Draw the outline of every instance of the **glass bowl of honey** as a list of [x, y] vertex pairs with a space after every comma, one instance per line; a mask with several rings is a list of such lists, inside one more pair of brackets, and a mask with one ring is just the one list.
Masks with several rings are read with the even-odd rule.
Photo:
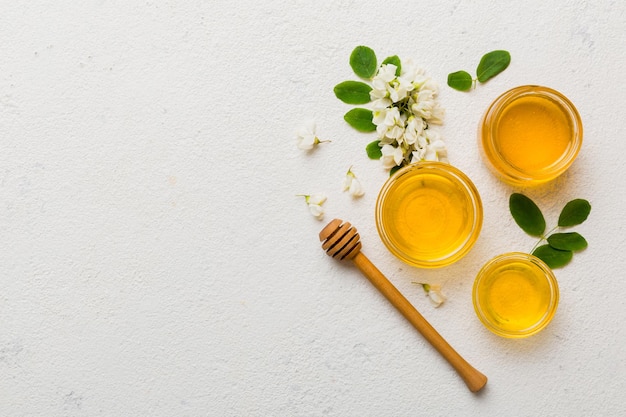
[[473, 286], [473, 303], [477, 316], [487, 329], [500, 336], [508, 338], [521, 338], [530, 336], [545, 328], [552, 319], [556, 311], [559, 300], [559, 288], [555, 277], [552, 271], [543, 261], [532, 255], [519, 252], [512, 252], [497, 256], [485, 264], [479, 272]]
[[477, 240], [482, 226], [483, 216], [482, 202], [475, 186], [463, 172], [449, 164], [441, 162], [419, 162], [400, 169], [387, 180], [379, 193], [376, 204], [376, 226], [381, 239], [390, 252], [409, 265], [426, 268], [434, 268], [448, 265], [458, 260], [468, 252]]
[[567, 170], [575, 160], [582, 145], [583, 135], [582, 121], [576, 108], [567, 97], [555, 90], [541, 86], [528, 85], [514, 88], [500, 95], [490, 106], [485, 113], [479, 125], [478, 139], [483, 158], [491, 170], [504, 181], [514, 185], [536, 185], [552, 180]]

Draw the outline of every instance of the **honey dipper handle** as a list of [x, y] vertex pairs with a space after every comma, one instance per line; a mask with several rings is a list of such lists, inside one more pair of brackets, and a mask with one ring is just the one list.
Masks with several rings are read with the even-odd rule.
[[424, 337], [452, 366], [462, 378], [468, 387], [472, 392], [476, 392], [483, 388], [487, 382], [487, 377], [474, 368], [453, 349], [447, 342], [426, 320], [413, 306], [376, 267], [366, 256], [359, 252], [352, 260], [358, 268], [369, 280], [402, 314]]

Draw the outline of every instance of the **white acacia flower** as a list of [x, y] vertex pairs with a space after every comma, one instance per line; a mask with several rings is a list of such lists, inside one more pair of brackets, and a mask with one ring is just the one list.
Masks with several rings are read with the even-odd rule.
[[447, 150], [445, 144], [441, 139], [440, 135], [436, 132], [432, 130], [427, 130], [425, 134], [427, 141], [424, 154], [424, 159], [428, 160], [437, 161], [447, 162]]
[[438, 103], [435, 103], [431, 110], [431, 116], [429, 120], [427, 121], [431, 124], [434, 124], [439, 125], [443, 124], [443, 120], [445, 112], [445, 108], [444, 110]]
[[435, 101], [427, 97], [423, 97], [420, 99], [418, 93], [417, 98], [411, 107], [411, 111], [416, 115], [428, 121], [432, 116], [433, 109], [435, 106]]
[[298, 143], [298, 148], [305, 150], [310, 150], [320, 143], [327, 142], [330, 141], [323, 141], [318, 138], [315, 131], [316, 130], [314, 121], [308, 121], [301, 127], [297, 130], [296, 135]]
[[401, 76], [402, 76], [410, 80], [415, 81], [417, 77], [423, 75], [425, 71], [420, 67], [411, 59], [407, 59], [402, 62], [402, 72]]
[[377, 111], [384, 110], [388, 109], [393, 104], [391, 100], [386, 97], [382, 97], [384, 98], [380, 98], [372, 99], [372, 107], [373, 111]]
[[411, 111], [430, 123], [435, 124], [442, 124], [444, 113], [444, 109], [440, 107], [436, 99], [438, 92], [438, 86], [429, 79], [423, 83], [420, 88], [415, 91], [411, 94]]
[[421, 148], [410, 153], [412, 154], [411, 163], [416, 163], [421, 161], [424, 160], [424, 153], [425, 153], [423, 148]]
[[372, 79], [372, 89], [370, 92], [370, 98], [374, 101], [381, 99], [388, 99], [389, 95], [388, 87], [390, 82], [395, 79], [396, 65], [387, 64], [380, 67], [377, 73]]
[[[376, 130], [379, 138], [385, 143], [389, 142], [390, 143], [395, 139], [402, 136], [404, 132], [404, 115], [402, 115], [397, 107], [389, 107], [387, 108], [373, 111], [372, 121], [376, 126]], [[387, 138], [393, 140], [391, 141], [385, 139]]]
[[432, 161], [449, 162], [447, 155], [447, 150], [443, 141], [441, 140], [436, 140], [436, 141], [428, 143], [421, 147], [418, 147], [417, 150], [412, 151], [411, 163], [414, 163], [425, 160], [426, 161]]
[[404, 156], [402, 149], [400, 147], [396, 147], [390, 144], [385, 144], [381, 149], [382, 155], [381, 159], [383, 166], [387, 169], [393, 168], [394, 166], [398, 166], [403, 162]]
[[408, 79], [403, 77], [399, 77], [395, 80], [388, 84], [389, 96], [392, 101], [396, 103], [402, 100], [408, 96], [408, 93], [412, 91], [414, 87], [412, 82]]
[[435, 81], [430, 78], [426, 77], [422, 77], [421, 81], [419, 85], [419, 90], [421, 91], [428, 90], [432, 92], [434, 98], [438, 95], [439, 91], [439, 86]]
[[352, 170], [352, 167], [350, 167], [345, 176], [343, 184], [343, 190], [348, 192], [354, 197], [359, 197], [363, 195], [364, 191], [362, 186], [360, 182], [356, 177]]
[[425, 75], [425, 71], [421, 68], [417, 68], [413, 79], [414, 91], [418, 91], [423, 89], [427, 89], [432, 90], [438, 93], [439, 88], [437, 84], [429, 77]]
[[373, 84], [377, 84], [379, 87], [381, 81], [387, 84], [394, 80], [396, 77], [397, 66], [393, 64], [384, 64], [380, 66], [380, 67], [376, 75], [372, 80]]
[[297, 195], [305, 198], [305, 201], [308, 206], [310, 213], [315, 217], [321, 220], [324, 214], [324, 209], [322, 206], [327, 198], [324, 194], [312, 194], [310, 195]]
[[416, 283], [421, 285], [427, 295], [434, 306], [438, 307], [446, 301], [446, 297], [443, 294], [441, 290], [441, 286], [436, 284]]
[[389, 108], [385, 106], [386, 107], [379, 108], [375, 108], [373, 112], [372, 121], [377, 127], [381, 126], [381, 128], [386, 129], [386, 125], [384, 123], [386, 119]]
[[374, 103], [378, 102], [383, 103], [385, 103], [384, 107], [385, 107], [391, 104], [391, 102], [388, 98], [389, 94], [386, 88], [386, 84], [382, 84], [384, 88], [380, 89], [373, 86], [369, 93], [371, 99]]
[[401, 114], [398, 108], [396, 107], [391, 107], [386, 113], [385, 118], [383, 122], [385, 125], [390, 127], [400, 123], [401, 119]]
[[425, 124], [424, 120], [411, 114], [407, 120], [406, 127], [404, 133], [404, 141], [409, 145], [414, 145], [418, 140], [424, 131]]

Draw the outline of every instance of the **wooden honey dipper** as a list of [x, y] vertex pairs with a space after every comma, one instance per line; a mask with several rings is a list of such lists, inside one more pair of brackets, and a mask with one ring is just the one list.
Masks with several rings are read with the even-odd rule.
[[357, 267], [369, 280], [450, 364], [461, 377], [472, 392], [478, 392], [487, 384], [487, 377], [474, 368], [453, 349], [446, 341], [375, 266], [366, 256], [361, 253], [361, 244], [359, 234], [351, 224], [335, 218], [319, 233], [319, 238], [326, 253], [333, 258], [341, 260], [352, 260]]

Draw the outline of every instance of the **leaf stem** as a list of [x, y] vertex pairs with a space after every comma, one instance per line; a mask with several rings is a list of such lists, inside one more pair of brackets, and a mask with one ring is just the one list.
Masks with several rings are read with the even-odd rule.
[[540, 244], [545, 238], [543, 237], [541, 237], [533, 247], [529, 253], [532, 254], [538, 248]]
[[559, 225], [555, 226], [550, 230], [542, 235], [536, 244], [535, 244], [530, 252], [531, 254], [537, 249], [541, 242], [542, 243], [545, 239], [547, 242], [548, 237], [558, 229], [559, 229]]

